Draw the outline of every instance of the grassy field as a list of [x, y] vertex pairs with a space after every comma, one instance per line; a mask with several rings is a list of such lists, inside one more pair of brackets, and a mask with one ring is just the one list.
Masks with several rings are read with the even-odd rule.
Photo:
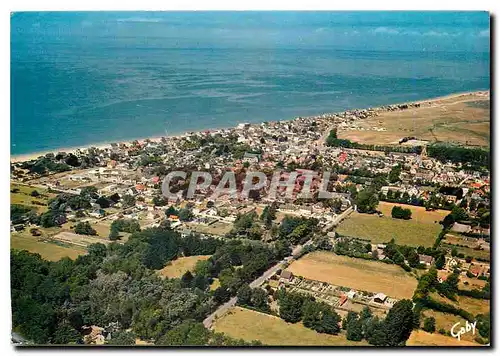
[[317, 251], [306, 255], [300, 259], [292, 263], [287, 269], [296, 275], [315, 280], [321, 281], [340, 286], [372, 292], [381, 292], [389, 296], [400, 299], [405, 298], [411, 298], [417, 285], [417, 280], [399, 266], [387, 264], [380, 262], [366, 260], [337, 255], [331, 252]]
[[195, 223], [191, 223], [187, 224], [190, 229], [196, 232], [203, 233], [211, 234], [220, 236], [224, 236], [226, 234], [232, 229], [232, 225], [227, 223], [221, 222], [216, 222], [210, 225]]
[[447, 233], [449, 234], [446, 234], [444, 239], [441, 243], [446, 243], [452, 245], [459, 245], [466, 246], [469, 248], [473, 248], [478, 244], [473, 240], [469, 241], [465, 240], [463, 237], [451, 233]]
[[15, 249], [24, 250], [34, 253], [40, 254], [45, 260], [56, 261], [64, 257], [68, 257], [74, 259], [87, 252], [84, 248], [79, 248], [75, 246], [67, 247], [62, 244], [59, 245], [53, 242], [45, 241], [36, 237], [19, 234], [11, 234], [11, 248]]
[[214, 325], [215, 331], [224, 333], [234, 338], [246, 340], [246, 341], [259, 340], [265, 345], [288, 346], [367, 346], [366, 341], [356, 342], [347, 340], [343, 334], [337, 335], [320, 334], [315, 331], [305, 327], [300, 323], [294, 324], [288, 323], [277, 317], [237, 307], [233, 307], [226, 315], [216, 321]]
[[439, 225], [439, 221], [443, 220], [450, 212], [446, 210], [442, 210], [426, 211], [425, 207], [409, 205], [405, 204], [394, 203], [381, 201], [379, 204], [377, 209], [381, 211], [385, 215], [383, 216], [391, 217], [391, 211], [394, 206], [399, 206], [406, 209], [410, 209], [412, 213], [411, 221], [414, 222], [426, 224]]
[[463, 309], [474, 315], [480, 314], [484, 314], [489, 313], [490, 309], [490, 300], [479, 299], [463, 296], [457, 296], [458, 301], [458, 305]]
[[450, 248], [456, 247], [457, 253], [462, 253], [466, 256], [470, 256], [476, 259], [479, 258], [488, 261], [490, 261], [491, 253], [491, 251], [487, 250], [476, 250], [472, 248], [463, 247], [455, 246], [446, 242], [442, 242], [441, 246], [446, 247], [452, 249]]
[[449, 304], [462, 309], [468, 312], [473, 315], [481, 314], [485, 314], [489, 313], [490, 309], [490, 300], [471, 298], [473, 297], [461, 296], [456, 296], [457, 301], [453, 301], [445, 297], [439, 295], [439, 294], [435, 292], [431, 294], [432, 299]]
[[[380, 217], [375, 214], [363, 214], [354, 212], [338, 226], [336, 230], [339, 234], [371, 240], [372, 243], [384, 243], [389, 242], [393, 237], [396, 243], [406, 245], [431, 247], [434, 243], [438, 235], [441, 230], [441, 226], [437, 223], [426, 223], [422, 222], [423, 218], [419, 221], [415, 220], [407, 220], [393, 219], [390, 214]], [[426, 218], [427, 220], [433, 218]]]
[[[489, 97], [475, 94], [466, 95], [443, 98], [422, 102], [420, 107], [402, 111], [382, 112], [376, 116], [360, 121], [359, 125], [363, 130], [343, 130], [338, 133], [340, 138], [368, 144], [386, 144], [397, 143], [400, 138], [407, 136], [414, 136], [421, 140], [427, 140], [431, 142], [440, 141], [450, 142], [473, 145], [490, 146], [490, 128]], [[374, 127], [386, 129], [384, 131], [375, 131], [370, 129]]]
[[[428, 317], [434, 317], [436, 320], [436, 334], [441, 328], [449, 332], [455, 323], [460, 322], [462, 326], [465, 324], [466, 320], [459, 316], [455, 315], [427, 309], [422, 312], [421, 321], [421, 328], [424, 324], [424, 319]], [[467, 341], [475, 343], [474, 339], [476, 336], [471, 333], [467, 333], [461, 336], [461, 340]], [[451, 338], [451, 336], [447, 336]]]
[[[50, 193], [46, 190], [26, 185], [11, 183], [10, 186], [10, 190], [16, 189], [20, 190], [15, 193], [10, 193], [11, 204], [23, 205], [37, 210], [38, 214], [39, 213], [47, 211], [47, 204], [49, 200], [56, 196], [56, 194]], [[29, 194], [35, 190], [41, 195], [37, 197], [33, 197]], [[44, 204], [44, 205], [33, 204], [37, 202]]]
[[219, 280], [218, 278], [214, 278], [212, 284], [210, 286], [210, 290], [212, 291], [217, 289], [221, 285]]
[[162, 269], [157, 271], [162, 277], [174, 278], [178, 278], [188, 271], [192, 271], [198, 261], [203, 260], [207, 260], [211, 255], [200, 255], [198, 256], [180, 257], [170, 263]]
[[406, 343], [407, 346], [483, 346], [477, 343], [468, 341], [461, 338], [460, 342], [457, 338], [456, 338], [439, 334], [440, 333], [428, 333], [422, 330], [414, 330], [410, 336]]
[[[465, 276], [461, 275], [459, 285], [458, 285], [460, 289], [468, 290], [477, 289], [481, 289], [485, 286], [487, 282], [483, 280], [480, 280], [476, 278], [469, 278]], [[463, 283], [465, 282], [469, 283], [466, 285]]]

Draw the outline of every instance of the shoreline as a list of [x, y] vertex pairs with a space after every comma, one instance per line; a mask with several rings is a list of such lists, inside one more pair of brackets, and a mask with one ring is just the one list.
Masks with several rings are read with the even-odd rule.
[[[202, 129], [195, 131], [186, 131], [169, 135], [156, 136], [128, 139], [97, 143], [90, 143], [84, 146], [72, 147], [64, 147], [29, 153], [26, 153], [11, 155], [10, 160], [11, 163], [16, 163], [28, 161], [36, 159], [41, 156], [51, 153], [57, 154], [59, 152], [74, 153], [77, 149], [84, 150], [93, 147], [100, 149], [110, 148], [112, 143], [123, 143], [130, 144], [131, 142], [136, 140], [141, 142], [148, 139], [154, 142], [160, 141], [163, 138], [173, 138], [183, 136], [190, 132], [195, 132], [195, 133], [225, 129], [232, 129], [236, 127], [236, 125], [232, 126]], [[490, 89], [486, 90], [481, 90], [465, 92], [454, 93], [443, 96], [428, 99], [424, 99], [408, 102], [395, 103], [373, 107], [373, 109], [392, 105], [433, 103], [438, 101], [456, 98], [463, 96], [484, 94], [490, 97]], [[334, 112], [330, 113], [322, 113], [311, 116], [310, 117], [320, 116], [326, 114], [335, 114], [339, 112]], [[277, 122], [282, 121], [290, 121], [297, 118], [290, 118], [292, 119], [277, 120]], [[355, 109], [346, 110], [344, 111], [363, 110], [363, 108], [359, 108]], [[259, 123], [251, 123], [251, 125], [255, 125]]]

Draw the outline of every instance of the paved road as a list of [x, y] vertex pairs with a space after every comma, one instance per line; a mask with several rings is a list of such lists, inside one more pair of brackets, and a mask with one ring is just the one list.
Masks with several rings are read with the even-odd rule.
[[[249, 286], [252, 288], [256, 288], [260, 286], [280, 269], [283, 268], [285, 263], [293, 261], [294, 257], [300, 254], [304, 248], [312, 243], [314, 241], [310, 240], [303, 245], [299, 245], [294, 248], [292, 252], [292, 256], [286, 258], [282, 260], [270, 268], [266, 271], [259, 277], [250, 283]], [[218, 307], [216, 311], [208, 316], [203, 322], [203, 323], [206, 328], [210, 328], [216, 318], [219, 318], [225, 314], [230, 308], [235, 306], [237, 301], [237, 297], [232, 297], [229, 301]]]
[[345, 211], [341, 214], [335, 218], [335, 220], [325, 226], [323, 229], [324, 232], [328, 231], [331, 228], [336, 226], [345, 218], [354, 211], [353, 207], [351, 206]]

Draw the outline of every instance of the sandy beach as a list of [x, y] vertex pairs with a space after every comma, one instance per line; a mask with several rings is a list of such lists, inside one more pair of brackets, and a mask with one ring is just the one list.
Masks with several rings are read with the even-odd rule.
[[[152, 141], [159, 141], [164, 137], [173, 138], [182, 136], [191, 131], [188, 131], [183, 133], [168, 135], [149, 137], [145, 137], [128, 140], [114, 141], [101, 143], [89, 144], [85, 146], [77, 147], [70, 147], [44, 151], [15, 155], [11, 155], [11, 161], [12, 163], [28, 161], [36, 159], [49, 153], [53, 153], [55, 154], [59, 152], [73, 153], [78, 149], [83, 150], [92, 147], [102, 149], [109, 148], [112, 143], [124, 143], [129, 144], [135, 140], [142, 142], [148, 139]], [[486, 90], [484, 91], [476, 91], [456, 93], [444, 96], [434, 98], [402, 103], [395, 103], [390, 105], [395, 105], [415, 103], [433, 103], [445, 100], [459, 97], [472, 95], [489, 96], [491, 91]], [[223, 127], [199, 130], [195, 132], [209, 131], [234, 128], [236, 125], [229, 127]], [[284, 120], [282, 121], [294, 120], [295, 118]], [[326, 114], [325, 112], [317, 115], [318, 116]]]

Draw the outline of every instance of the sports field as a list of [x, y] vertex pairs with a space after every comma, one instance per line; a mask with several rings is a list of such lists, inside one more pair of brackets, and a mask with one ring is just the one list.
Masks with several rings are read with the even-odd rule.
[[380, 262], [366, 260], [337, 255], [331, 252], [319, 251], [315, 251], [293, 262], [287, 269], [296, 275], [315, 280], [326, 282], [334, 285], [347, 287], [359, 290], [372, 292], [374, 293], [381, 292], [387, 295], [398, 299], [411, 298], [417, 285], [417, 280], [399, 266], [387, 264]]
[[203, 260], [207, 260], [211, 255], [200, 255], [198, 256], [180, 257], [170, 263], [162, 269], [157, 272], [163, 277], [174, 278], [178, 278], [188, 271], [192, 271], [198, 261]]
[[278, 317], [265, 314], [238, 307], [234, 307], [229, 310], [227, 314], [215, 321], [214, 326], [215, 331], [224, 333], [236, 339], [242, 339], [246, 341], [259, 340], [265, 345], [288, 346], [366, 346], [369, 344], [365, 341], [356, 342], [347, 340], [343, 334], [335, 335], [322, 334], [303, 326], [302, 323], [291, 324], [286, 322]]
[[[406, 245], [431, 247], [434, 243], [441, 229], [441, 224], [440, 226], [434, 215], [425, 218], [425, 213], [418, 211], [415, 218], [410, 220], [392, 219], [390, 209], [387, 215], [384, 211], [384, 216], [381, 217], [375, 214], [362, 214], [354, 211], [348, 218], [341, 222], [336, 231], [340, 234], [369, 240], [373, 243], [388, 243], [393, 237], [397, 244]], [[386, 211], [389, 209], [388, 204], [381, 202], [380, 207]], [[406, 205], [396, 204], [406, 208]]]

